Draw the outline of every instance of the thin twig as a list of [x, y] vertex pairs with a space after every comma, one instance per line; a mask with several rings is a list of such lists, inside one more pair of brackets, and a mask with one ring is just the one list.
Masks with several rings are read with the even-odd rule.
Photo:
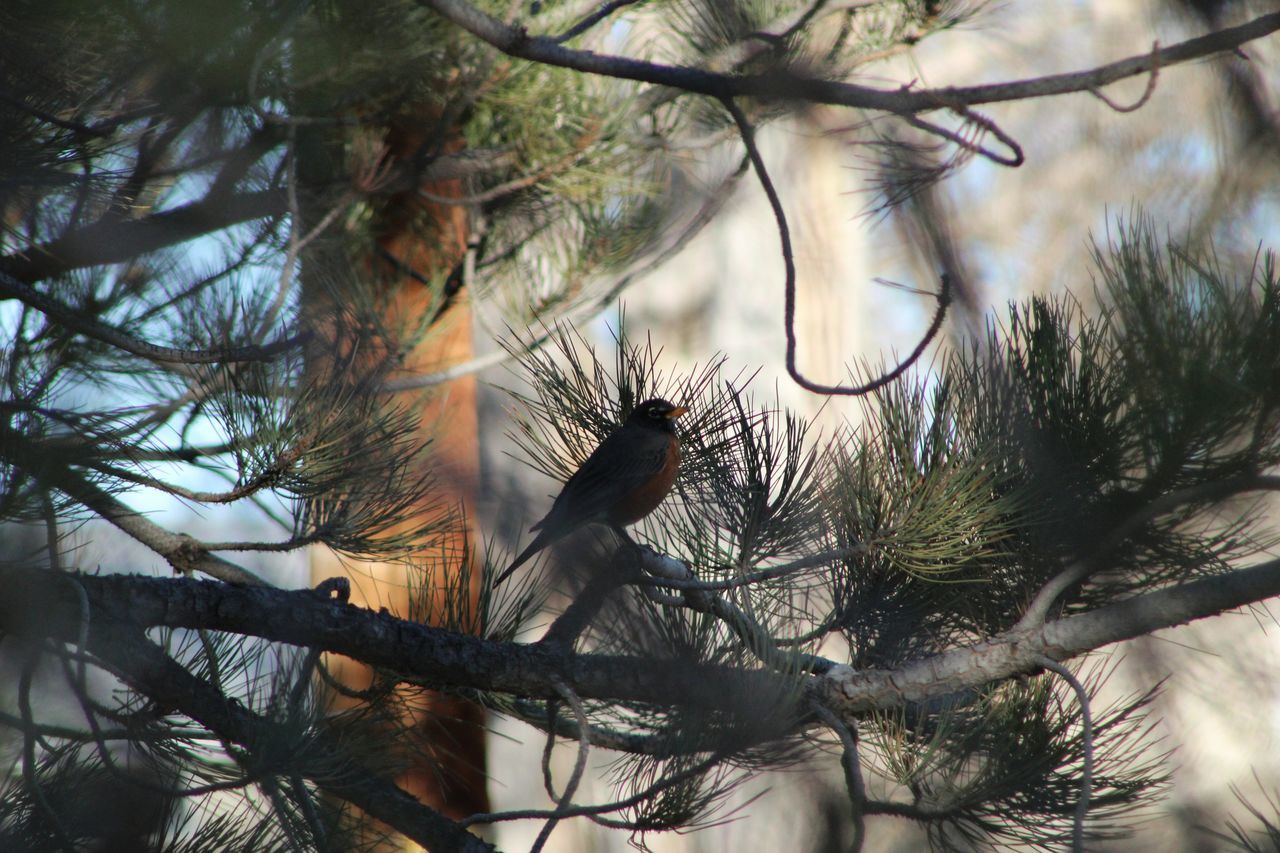
[[[831, 661], [823, 657], [780, 649], [767, 630], [736, 605], [724, 598], [705, 591], [684, 589], [682, 593], [682, 605], [698, 612], [710, 613], [720, 619], [746, 644], [748, 648], [762, 663], [779, 670], [818, 673], [824, 672], [833, 665]], [[658, 575], [664, 579], [687, 580], [692, 578], [692, 571], [686, 564], [649, 549], [640, 549], [643, 569], [651, 575]]]
[[23, 781], [36, 808], [44, 817], [58, 845], [68, 853], [75, 853], [76, 848], [69, 834], [46, 797], [37, 774], [37, 761], [35, 753], [35, 744], [38, 736], [34, 732], [34, 719], [31, 706], [30, 695], [34, 673], [40, 659], [38, 649], [32, 645], [23, 664], [18, 686], [18, 704], [23, 724], [22, 765]]
[[949, 274], [942, 274], [938, 305], [933, 320], [913, 352], [895, 368], [861, 386], [826, 385], [809, 380], [800, 373], [797, 367], [796, 300], [796, 270], [789, 229], [784, 209], [754, 139], [754, 129], [741, 109], [730, 99], [726, 99], [723, 103], [734, 119], [753, 166], [774, 214], [781, 245], [784, 268], [784, 321], [786, 337], [786, 370], [797, 384], [809, 391], [823, 395], [861, 396], [872, 392], [895, 380], [915, 362], [938, 333], [950, 302], [951, 279]]
[[1073, 853], [1084, 853], [1084, 823], [1087, 815], [1091, 794], [1094, 764], [1093, 729], [1090, 698], [1085, 687], [1065, 665], [1045, 656], [1041, 656], [1036, 659], [1041, 666], [1056, 673], [1066, 681], [1076, 694], [1081, 709], [1083, 761], [1080, 796], [1074, 814], [1073, 837]]
[[250, 571], [213, 554], [202, 542], [186, 534], [174, 533], [153, 522], [144, 515], [134, 511], [104, 489], [72, 472], [55, 473], [51, 480], [54, 485], [115, 526], [166, 559], [177, 572], [185, 574], [199, 571], [229, 583], [256, 586], [270, 586], [267, 582]]
[[564, 43], [584, 33], [619, 9], [644, 0], [610, 0], [610, 2], [603, 3], [597, 10], [586, 16], [559, 36], [552, 37], [553, 42]]
[[1103, 102], [1114, 111], [1121, 113], [1135, 112], [1147, 103], [1155, 91], [1160, 69], [1160, 61], [1159, 42], [1155, 41], [1152, 47], [1152, 61], [1147, 84], [1143, 93], [1137, 101], [1127, 106], [1123, 106], [1110, 99], [1099, 87], [1089, 87], [1088, 91]]
[[[572, 804], [573, 798], [584, 774], [591, 744], [589, 739], [590, 727], [581, 699], [557, 676], [553, 676], [553, 685], [562, 698], [572, 709], [580, 732], [577, 756], [571, 776], [562, 795], [557, 799], [557, 810], [568, 809]], [[560, 817], [552, 817], [547, 820], [531, 848], [529, 853], [539, 853], [559, 821]], [[548, 744], [554, 743], [555, 735], [548, 733]], [[548, 789], [550, 794], [550, 780], [548, 767]]]
[[706, 772], [725, 758], [722, 754], [714, 754], [694, 765], [658, 781], [632, 796], [609, 803], [591, 806], [571, 806], [563, 809], [547, 810], [532, 809], [474, 814], [457, 822], [461, 827], [523, 819], [539, 819], [587, 816], [597, 816], [630, 808], [647, 801], [663, 791]]
[[639, 582], [647, 586], [687, 591], [723, 591], [781, 578], [804, 570], [825, 566], [836, 561], [864, 555], [869, 551], [866, 545], [861, 545], [821, 552], [778, 565], [745, 573], [729, 579], [717, 581], [702, 581], [692, 576], [686, 577], [644, 577]]
[[[666, 736], [617, 731], [591, 724], [586, 735], [595, 747], [619, 752], [666, 757], [672, 754], [672, 740]], [[517, 697], [511, 706], [502, 711], [544, 732], [553, 731], [561, 737], [576, 740], [582, 740], [583, 732], [574, 721], [562, 718], [558, 715], [548, 715], [542, 703]]]
[[435, 194], [421, 188], [417, 190], [419, 196], [434, 203], [451, 206], [471, 206], [485, 204], [532, 187], [552, 176], [568, 169], [584, 157], [585, 150], [599, 138], [599, 126], [596, 122], [592, 128], [581, 134], [575, 140], [571, 151], [552, 163], [478, 193], [459, 197], [451, 197]]
[[985, 146], [943, 126], [911, 114], [903, 115], [902, 119], [908, 124], [926, 133], [938, 136], [952, 143], [962, 150], [979, 155], [997, 164], [1012, 167], [1020, 167], [1026, 160], [1020, 145], [993, 121], [962, 108], [956, 109], [983, 129], [990, 131], [1011, 150], [1012, 155], [1002, 155]]

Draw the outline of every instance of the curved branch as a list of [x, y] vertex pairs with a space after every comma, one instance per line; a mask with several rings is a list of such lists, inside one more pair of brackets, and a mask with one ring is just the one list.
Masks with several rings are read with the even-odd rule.
[[1152, 49], [1153, 65], [1149, 72], [1148, 82], [1144, 91], [1137, 101], [1127, 106], [1119, 104], [1111, 99], [1099, 87], [1089, 87], [1088, 91], [1114, 111], [1120, 113], [1135, 112], [1147, 103], [1156, 90], [1160, 70], [1159, 63], [1159, 41], [1153, 43]]
[[865, 819], [867, 800], [865, 785], [862, 774], [858, 750], [858, 737], [856, 727], [850, 726], [820, 703], [814, 703], [812, 707], [815, 715], [839, 737], [842, 747], [842, 764], [852, 815], [854, 834], [850, 849], [855, 853], [862, 850], [866, 832]]
[[663, 791], [706, 772], [725, 758], [723, 754], [714, 754], [709, 757], [668, 777], [659, 779], [643, 790], [623, 799], [599, 805], [583, 806], [570, 806], [553, 810], [528, 809], [470, 815], [459, 823], [465, 827], [502, 821], [526, 819], [557, 819], [583, 816], [590, 817], [598, 823], [615, 828], [636, 828], [633, 823], [604, 819], [602, 815], [631, 808]]
[[[557, 799], [557, 811], [570, 808], [584, 773], [591, 745], [590, 736], [590, 726], [582, 702], [564, 682], [557, 678], [553, 684], [563, 700], [570, 705], [577, 723], [579, 734], [579, 748], [571, 776], [562, 795]], [[560, 817], [552, 817], [547, 820], [531, 848], [531, 853], [540, 852], [559, 821]], [[553, 744], [555, 737], [554, 733], [548, 733], [548, 746]], [[548, 793], [550, 793], [550, 770], [548, 764]]]
[[938, 295], [938, 305], [930, 326], [911, 354], [894, 368], [869, 382], [859, 386], [829, 385], [813, 382], [801, 374], [797, 367], [797, 338], [795, 328], [796, 298], [796, 271], [789, 229], [783, 207], [754, 139], [754, 130], [743, 112], [732, 100], [726, 99], [724, 104], [737, 125], [755, 171], [772, 209], [778, 229], [784, 266], [784, 288], [785, 292], [784, 319], [786, 338], [786, 370], [793, 380], [805, 390], [824, 395], [861, 396], [872, 392], [895, 380], [917, 360], [941, 328], [951, 297], [951, 276], [945, 273], [941, 277], [942, 290]]
[[906, 115], [902, 118], [910, 125], [924, 132], [938, 136], [954, 144], [957, 148], [983, 157], [996, 164], [1014, 168], [1019, 167], [1025, 163], [1025, 155], [1017, 141], [989, 118], [962, 106], [956, 106], [952, 110], [981, 129], [991, 133], [1009, 150], [1010, 154], [1001, 154], [973, 140], [967, 139], [961, 134], [914, 115]]
[[1091, 795], [1094, 764], [1093, 726], [1090, 698], [1085, 687], [1066, 666], [1049, 658], [1041, 656], [1038, 660], [1044, 668], [1052, 671], [1065, 680], [1076, 694], [1080, 706], [1082, 719], [1083, 763], [1080, 795], [1074, 815], [1073, 832], [1073, 853], [1084, 853], [1084, 822], [1087, 815]]

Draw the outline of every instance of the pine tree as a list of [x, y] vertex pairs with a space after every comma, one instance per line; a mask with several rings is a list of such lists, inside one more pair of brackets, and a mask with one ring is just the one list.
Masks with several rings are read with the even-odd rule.
[[[1270, 253], [1249, 268], [1223, 263], [1198, 239], [1171, 239], [1141, 213], [1119, 220], [1091, 257], [1097, 309], [1059, 295], [1013, 305], [975, 338], [922, 361], [956, 305], [974, 310], [964, 270], [941, 264], [932, 326], [905, 357], [846, 384], [816, 382], [796, 368], [791, 228], [754, 132], [772, 119], [821, 103], [867, 120], [886, 205], [911, 202], [971, 158], [1016, 167], [1025, 154], [981, 105], [1097, 88], [1238, 48], [1280, 29], [1275, 13], [1080, 73], [965, 88], [879, 87], [849, 81], [877, 60], [965, 22], [978, 8], [929, 3], [469, 4], [455, 0], [302, 3], [23, 3], [0, 12], [0, 285], [4, 386], [0, 404], [0, 516], [7, 524], [0, 631], [11, 684], [0, 718], [12, 766], [0, 795], [0, 847], [17, 850], [344, 850], [392, 846], [401, 835], [434, 850], [487, 848], [473, 830], [507, 819], [540, 819], [539, 847], [562, 820], [586, 817], [634, 838], [714, 824], [744, 783], [777, 768], [839, 768], [845, 792], [826, 803], [830, 844], [861, 847], [869, 820], [890, 816], [919, 823], [938, 849], [1006, 845], [1048, 849], [1118, 837], [1168, 785], [1168, 765], [1148, 733], [1152, 691], [1100, 701], [1110, 644], [1259, 602], [1280, 591], [1264, 503], [1280, 459], [1280, 286]], [[470, 424], [457, 380], [502, 359], [525, 381], [510, 397], [520, 455], [559, 482], [645, 397], [663, 396], [688, 406], [679, 489], [625, 541], [588, 527], [497, 593], [486, 582], [507, 563], [499, 541], [482, 548], [455, 481], [465, 451], [424, 426], [424, 410]], [[825, 437], [751, 384], [750, 367], [721, 360], [680, 373], [626, 333], [602, 356], [574, 331], [640, 276], [678, 252], [750, 173], [771, 200], [785, 263], [790, 375], [811, 391], [861, 397], [866, 423]], [[557, 779], [544, 757], [546, 798], [530, 791], [530, 811], [494, 815], [454, 781], [484, 720], [469, 710], [460, 729], [421, 723], [438, 696], [516, 718], [577, 749], [571, 776]], [[144, 509], [156, 493], [196, 507], [254, 507], [278, 535], [198, 539]], [[269, 582], [259, 556], [323, 547], [356, 570], [300, 591]], [[391, 611], [351, 601], [370, 561], [394, 566], [408, 593]], [[152, 563], [105, 551], [85, 560], [73, 537], [107, 525], [142, 544]], [[591, 757], [609, 753], [615, 800], [588, 807], [576, 798]], [[474, 323], [506, 348], [478, 358], [439, 342]], [[396, 783], [411, 766], [444, 781], [421, 802]], [[709, 185], [687, 151], [732, 152]], [[339, 654], [370, 668], [359, 686], [334, 676]], [[923, 133], [944, 157], [894, 133]]]

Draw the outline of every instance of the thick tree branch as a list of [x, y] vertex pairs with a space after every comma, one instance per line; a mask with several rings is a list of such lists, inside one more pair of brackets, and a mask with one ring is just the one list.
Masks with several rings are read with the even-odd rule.
[[1083, 71], [989, 85], [915, 90], [904, 88], [889, 90], [801, 76], [783, 70], [754, 75], [722, 74], [698, 68], [668, 65], [565, 47], [554, 38], [529, 35], [524, 26], [507, 24], [460, 0], [420, 0], [426, 6], [509, 56], [598, 75], [650, 83], [725, 100], [737, 97], [780, 98], [890, 112], [904, 115], [939, 109], [1089, 91], [1123, 79], [1234, 48], [1280, 30], [1280, 13], [1263, 15], [1243, 25], [1227, 28], [1144, 54]]
[[[500, 643], [439, 629], [335, 601], [311, 591], [286, 591], [264, 587], [232, 586], [215, 582], [125, 575], [75, 576], [84, 586], [96, 613], [144, 627], [161, 625], [228, 631], [295, 645], [337, 652], [423, 681], [547, 698], [559, 698], [553, 682], [557, 677], [585, 699], [612, 697], [668, 705], [677, 701], [724, 709], [733, 685], [758, 681], [761, 692], [775, 681], [768, 675], [741, 674], [729, 668], [596, 655], [574, 655], [560, 648]], [[7, 591], [0, 601], [0, 628], [21, 633], [33, 631], [74, 641], [79, 620], [79, 604], [71, 587], [46, 571], [0, 567], [0, 587]], [[35, 625], [27, 625], [27, 614], [42, 613]]]
[[[438, 684], [557, 699], [557, 677], [583, 698], [650, 702], [664, 707], [681, 704], [729, 710], [744, 695], [788, 695], [777, 675], [722, 666], [604, 655], [575, 655], [561, 649], [487, 641], [347, 605], [311, 591], [286, 591], [263, 587], [237, 587], [213, 582], [120, 575], [77, 577], [93, 607], [95, 626], [104, 618], [143, 627], [162, 626], [222, 630], [305, 647], [317, 647]], [[973, 646], [950, 650], [892, 671], [862, 670], [836, 664], [808, 680], [811, 696], [839, 715], [894, 708], [1040, 669], [1039, 655], [1063, 661], [1109, 644], [1256, 603], [1280, 593], [1280, 559], [1264, 564], [1163, 589], [1029, 630], [1008, 632]], [[0, 567], [0, 630], [21, 635], [53, 636], [74, 643], [81, 623], [78, 592], [47, 571]], [[806, 710], [777, 708], [778, 719], [807, 720]]]

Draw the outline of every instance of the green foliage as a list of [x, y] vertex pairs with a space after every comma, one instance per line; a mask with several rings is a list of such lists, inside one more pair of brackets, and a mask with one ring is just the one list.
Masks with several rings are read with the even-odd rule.
[[[642, 527], [642, 540], [688, 564], [703, 580], [727, 579], [805, 557], [804, 569], [717, 592], [738, 617], [686, 609], [634, 590], [588, 630], [580, 645], [609, 653], [769, 668], [802, 682], [826, 636], [841, 634], [853, 667], [889, 669], [1008, 630], [1040, 587], [1075, 565], [1089, 568], [1057, 605], [1064, 612], [1087, 610], [1158, 586], [1229, 570], [1275, 541], [1249, 506], [1225, 518], [1217, 513], [1224, 496], [1266, 487], [1259, 478], [1279, 462], [1279, 286], [1270, 254], [1238, 281], [1187, 247], [1159, 243], [1150, 224], [1138, 219], [1096, 250], [1098, 310], [1091, 316], [1070, 296], [1015, 305], [979, 346], [946, 356], [931, 375], [895, 384], [867, 402], [865, 425], [820, 443], [800, 418], [753, 403], [746, 380], [725, 378], [721, 361], [687, 374], [663, 375], [652, 347], [618, 337], [612, 372], [571, 334], [552, 334], [553, 347], [523, 357], [524, 375], [534, 389], [514, 411], [522, 454], [551, 479], [563, 481], [638, 399], [662, 394], [692, 409], [679, 423], [685, 459], [680, 487]], [[955, 693], [860, 720], [864, 763], [911, 793], [911, 803], [869, 803], [868, 807], [924, 822], [939, 849], [1009, 844], [1049, 850], [1069, 839], [1084, 750], [1077, 704], [1055, 676]], [[651, 709], [592, 706], [592, 720], [606, 730], [646, 734], [718, 766], [780, 766], [803, 755], [788, 722], [769, 716], [781, 701], [743, 698], [750, 719], [711, 721]], [[1095, 773], [1087, 832], [1096, 839], [1118, 836], [1169, 782], [1143, 720], [1155, 691], [1127, 698], [1095, 716]], [[683, 820], [705, 819], [721, 788], [708, 782], [704, 799], [681, 797]], [[648, 757], [623, 761], [625, 779], [638, 760], [647, 780], [679, 777], [683, 763], [662, 768]], [[670, 824], [645, 814], [636, 819], [647, 830]], [[1096, 670], [1087, 687], [1095, 695], [1104, 677]], [[726, 721], [743, 739], [716, 733]]]

